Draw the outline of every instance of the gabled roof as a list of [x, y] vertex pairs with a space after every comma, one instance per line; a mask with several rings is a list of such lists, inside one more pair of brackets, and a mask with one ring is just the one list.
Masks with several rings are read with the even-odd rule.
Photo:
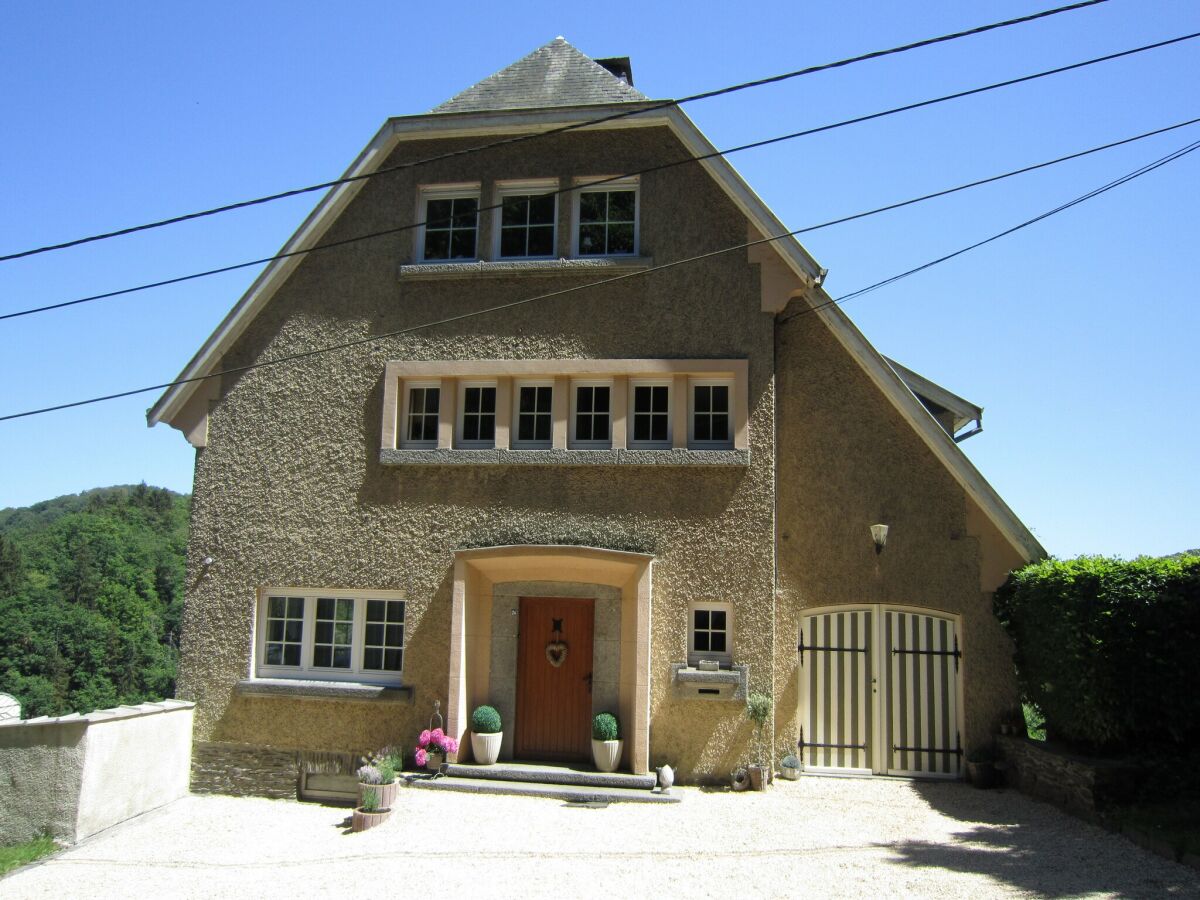
[[560, 36], [550, 42], [434, 108], [433, 113], [452, 113], [573, 106], [645, 101], [647, 97], [610, 71], [581, 52]]
[[[427, 114], [389, 119], [346, 172], [344, 177], [363, 176], [377, 170], [399, 142], [452, 136], [471, 137], [539, 131], [590, 121], [601, 114], [595, 104], [646, 103], [645, 113], [592, 128], [669, 127], [695, 157], [708, 156], [699, 163], [745, 216], [753, 232], [762, 236], [785, 235], [787, 228], [678, 106], [651, 105], [646, 98], [559, 38]], [[1024, 558], [1030, 561], [1047, 556], [1043, 547], [932, 416], [903, 379], [865, 337], [822, 286], [824, 271], [796, 238], [790, 236], [762, 245], [771, 248], [802, 289], [794, 293], [808, 304], [1011, 545]], [[283, 247], [287, 257], [270, 262], [180, 374], [180, 379], [195, 379], [169, 387], [146, 414], [149, 426], [164, 421], [182, 428], [176, 418], [203, 383], [201, 379], [217, 370], [221, 359], [303, 259], [303, 252], [318, 242], [366, 183], [361, 179], [333, 186]], [[621, 92], [619, 100], [580, 100], [588, 91], [561, 102], [547, 102], [544, 107], [532, 107], [516, 90], [500, 92], [522, 105], [510, 108], [480, 105], [448, 108], [480, 88], [545, 51], [548, 57], [579, 58], [600, 72], [587, 74], [587, 79]], [[525, 85], [547, 84], [531, 75]], [[484, 104], [482, 92], [468, 102]], [[785, 303], [769, 311], [781, 312]]]

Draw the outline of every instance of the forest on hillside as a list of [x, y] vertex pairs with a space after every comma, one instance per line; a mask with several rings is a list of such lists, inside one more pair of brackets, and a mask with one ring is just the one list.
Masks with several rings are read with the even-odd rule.
[[190, 497], [143, 484], [97, 489], [20, 508], [0, 509], [0, 691], [14, 695], [22, 703], [22, 716], [61, 715], [173, 696], [179, 643]]

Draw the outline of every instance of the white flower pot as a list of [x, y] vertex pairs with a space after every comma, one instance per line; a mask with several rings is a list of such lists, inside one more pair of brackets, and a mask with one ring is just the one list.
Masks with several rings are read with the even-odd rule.
[[614, 772], [620, 764], [623, 740], [603, 741], [592, 739], [592, 750], [594, 763], [597, 770], [601, 772]]
[[471, 736], [472, 753], [476, 764], [483, 765], [492, 765], [497, 761], [501, 746], [503, 733], [499, 732], [491, 734], [479, 734], [472, 731]]

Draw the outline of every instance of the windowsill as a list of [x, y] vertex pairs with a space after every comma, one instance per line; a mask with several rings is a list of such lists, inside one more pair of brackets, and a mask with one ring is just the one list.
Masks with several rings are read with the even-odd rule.
[[373, 700], [412, 703], [414, 688], [408, 685], [385, 685], [357, 682], [345, 682], [284, 678], [248, 678], [238, 682], [236, 690], [238, 694], [343, 699]]
[[573, 450], [554, 449], [544, 450], [440, 449], [381, 449], [379, 462], [384, 465], [435, 465], [580, 466], [651, 465], [717, 467], [747, 467], [750, 462], [750, 450], [702, 450], [680, 449], [650, 450], [633, 449]]
[[734, 701], [746, 699], [749, 665], [734, 665], [730, 668], [716, 671], [703, 671], [689, 666], [685, 663], [673, 663], [671, 667], [673, 680], [677, 694], [685, 699]]
[[487, 277], [514, 275], [563, 275], [637, 271], [652, 268], [654, 264], [653, 258], [644, 256], [612, 257], [597, 256], [581, 258], [482, 260], [458, 262], [423, 262], [411, 264], [404, 264], [399, 267], [399, 279], [406, 280]]

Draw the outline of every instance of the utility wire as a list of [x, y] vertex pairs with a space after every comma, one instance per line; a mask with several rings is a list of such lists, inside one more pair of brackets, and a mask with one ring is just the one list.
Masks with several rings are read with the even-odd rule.
[[345, 177], [169, 218], [7, 254], [0, 256], [0, 262], [4, 262], [158, 228], [300, 195], [440, 161], [587, 127], [658, 110], [766, 85], [979, 34], [1101, 4], [1108, 0], [1085, 0], [1073, 4], [894, 47], [735, 85], [691, 95], [675, 100], [653, 102], [649, 105], [535, 133], [520, 135], [385, 168], [369, 173]]
[[[407, 334], [509, 309], [682, 266], [776, 241], [873, 213], [863, 213], [743, 243], [721, 249], [584, 284], [557, 290], [486, 308], [375, 335], [197, 376], [62, 404], [0, 416], [0, 422], [108, 401], [229, 375], [242, 373], [393, 338]], [[894, 281], [931, 267], [1061, 212], [1178, 159], [1200, 147], [1197, 141], [1049, 211], [981, 241], [866, 288], [851, 293], [803, 311], [812, 311], [843, 302]], [[928, 196], [941, 196], [951, 191], [943, 191]], [[902, 204], [894, 204], [879, 210], [894, 208]], [[798, 313], [783, 319], [781, 323], [795, 317]]]
[[[893, 108], [697, 156], [690, 157], [591, 182], [586, 187], [591, 188], [608, 183], [778, 143], [982, 93], [1038, 79], [1200, 37], [1199, 32], [1076, 63]], [[303, 249], [288, 251], [266, 257], [130, 287], [8, 313], [0, 314], [0, 321], [50, 311], [186, 282], [302, 255], [344, 246], [366, 240], [391, 235], [450, 220], [437, 220], [432, 222], [422, 221], [355, 236]], [[555, 196], [579, 190], [579, 185], [548, 191], [541, 196]], [[477, 214], [501, 208], [502, 203], [477, 208]]]

